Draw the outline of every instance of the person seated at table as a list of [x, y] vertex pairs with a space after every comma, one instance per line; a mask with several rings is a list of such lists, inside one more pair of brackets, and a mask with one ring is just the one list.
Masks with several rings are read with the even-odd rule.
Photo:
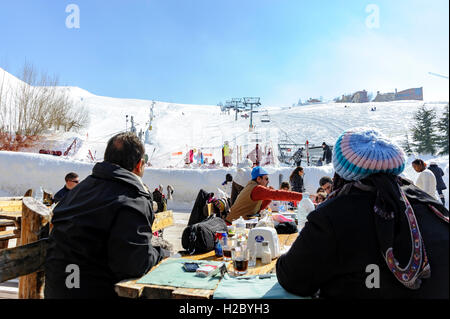
[[319, 184], [322, 189], [327, 193], [327, 195], [331, 193], [332, 191], [333, 181], [330, 177], [326, 176], [324, 176], [319, 180]]
[[79, 175], [73, 172], [69, 172], [65, 177], [65, 186], [56, 193], [53, 198], [53, 202], [55, 203], [60, 202], [63, 197], [71, 190], [76, 186], [77, 186], [79, 182]]
[[113, 286], [121, 280], [141, 277], [164, 258], [169, 256], [170, 252], [158, 246], [152, 246], [152, 224], [155, 218], [151, 194], [143, 182], [145, 149], [142, 143], [134, 133], [118, 133], [108, 141], [103, 162], [96, 163], [90, 176], [83, 180], [77, 187], [70, 191], [54, 209], [52, 218], [53, 228], [50, 233], [45, 263], [45, 298], [118, 298]]
[[276, 190], [271, 187], [267, 187], [269, 180], [268, 173], [264, 168], [257, 166], [253, 168], [251, 174], [252, 180], [247, 183], [247, 184], [238, 196], [235, 202], [232, 206], [228, 215], [225, 220], [226, 222], [230, 224], [241, 216], [245, 219], [247, 219], [268, 207], [272, 200], [287, 201], [301, 201], [303, 197], [302, 193], [283, 190]]
[[365, 298], [407, 299], [414, 298], [449, 299], [449, 248], [448, 211], [441, 202], [429, 196], [411, 182], [399, 176], [405, 168], [406, 158], [404, 151], [376, 129], [357, 128], [346, 131], [338, 137], [333, 154], [333, 163], [336, 174], [333, 183], [333, 192], [328, 199], [308, 215], [306, 224], [288, 252], [279, 257], [276, 264], [276, 275], [281, 286], [289, 292], [303, 297], [319, 294], [319, 298]]
[[[284, 206], [285, 211], [286, 210], [294, 206], [295, 205], [291, 202], [285, 201], [274, 201], [276, 200], [272, 201], [271, 202], [269, 206], [272, 211], [278, 211], [282, 205], [283, 206]], [[280, 190], [289, 191], [290, 191], [290, 186], [289, 182], [282, 182], [280, 185]]]
[[317, 192], [315, 199], [313, 202], [316, 207], [321, 203], [325, 201], [327, 196], [327, 195], [324, 191], [320, 192], [321, 191]]

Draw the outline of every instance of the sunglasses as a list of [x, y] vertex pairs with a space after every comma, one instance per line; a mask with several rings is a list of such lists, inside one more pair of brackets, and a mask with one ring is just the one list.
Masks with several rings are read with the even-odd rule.
[[72, 180], [69, 182], [78, 183], [79, 183], [79, 180]]

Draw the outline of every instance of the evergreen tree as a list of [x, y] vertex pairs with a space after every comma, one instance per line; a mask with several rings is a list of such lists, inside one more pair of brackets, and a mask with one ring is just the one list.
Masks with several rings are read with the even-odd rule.
[[427, 110], [425, 106], [421, 106], [418, 110], [414, 117], [415, 122], [412, 131], [415, 151], [420, 154], [424, 154], [431, 153], [433, 156], [436, 152], [436, 145], [439, 139], [437, 135], [434, 130], [436, 123], [436, 113], [434, 109]]
[[441, 147], [440, 155], [449, 154], [449, 104], [447, 104], [446, 110], [443, 114], [437, 125], [437, 127], [439, 130], [439, 139], [437, 144], [440, 149]]
[[413, 152], [412, 147], [411, 149], [411, 145], [409, 141], [408, 135], [406, 132], [405, 137], [405, 139], [403, 145], [402, 144], [403, 149], [407, 155], [411, 155]]

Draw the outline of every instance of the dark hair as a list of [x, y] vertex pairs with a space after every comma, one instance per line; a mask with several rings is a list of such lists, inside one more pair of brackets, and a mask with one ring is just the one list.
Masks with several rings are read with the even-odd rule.
[[321, 187], [319, 187], [316, 191], [316, 193], [325, 192], [325, 190]]
[[78, 174], [74, 173], [75, 172], [71, 172], [69, 173], [65, 176], [65, 180], [66, 182], [69, 181], [74, 180], [72, 179], [77, 178], [79, 177]]
[[344, 179], [339, 175], [336, 173], [335, 172], [332, 182], [332, 190], [336, 190], [341, 188], [342, 187], [346, 184], [350, 182], [352, 182]]
[[286, 188], [290, 189], [290, 185], [289, 182], [282, 182], [280, 185], [280, 189], [285, 188]]
[[226, 181], [228, 182], [232, 182], [233, 179], [231, 174], [227, 173], [229, 174], [226, 174]]
[[416, 159], [411, 163], [414, 165], [415, 165], [419, 166], [421, 171], [425, 170], [426, 166], [425, 162], [421, 159]]
[[133, 171], [133, 170], [139, 162], [143, 158], [145, 154], [145, 150], [143, 144], [135, 134], [130, 132], [120, 133], [114, 136], [109, 140], [105, 151], [104, 158], [105, 161], [114, 164], [116, 164], [125, 169], [129, 171]]
[[325, 201], [327, 196], [326, 192], [318, 192], [316, 198], [316, 202], [318, 202], [319, 197], [321, 200], [321, 202]]
[[291, 174], [290, 177], [291, 182], [293, 180], [294, 176], [297, 176], [300, 171], [303, 171], [303, 167], [299, 166], [298, 167], [297, 166]]
[[319, 181], [319, 185], [322, 186], [326, 184], [327, 183], [333, 184], [333, 182], [331, 178], [327, 176], [322, 177]]

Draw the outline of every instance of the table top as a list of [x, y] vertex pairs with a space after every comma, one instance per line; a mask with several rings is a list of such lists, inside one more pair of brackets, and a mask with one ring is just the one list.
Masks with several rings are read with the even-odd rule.
[[[206, 299], [211, 299], [214, 293], [214, 289], [210, 290], [203, 289], [185, 288], [169, 286], [162, 286], [146, 284], [139, 284], [135, 283], [141, 278], [126, 280], [120, 282], [115, 285], [115, 291], [120, 297], [133, 298], [157, 298]], [[271, 263], [263, 265], [260, 259], [257, 259], [256, 267], [249, 267], [247, 275], [254, 275], [265, 274], [273, 272], [275, 269], [277, 259], [273, 259]], [[186, 259], [201, 260], [222, 261], [222, 258], [215, 257], [215, 252], [213, 251], [207, 253], [195, 255], [188, 255], [181, 257]], [[291, 246], [297, 237], [298, 233], [286, 235], [278, 235], [280, 247], [282, 251], [284, 246]], [[231, 260], [227, 262], [227, 268], [230, 273], [233, 271], [233, 266]], [[149, 271], [151, 271], [160, 265], [158, 264]]]

